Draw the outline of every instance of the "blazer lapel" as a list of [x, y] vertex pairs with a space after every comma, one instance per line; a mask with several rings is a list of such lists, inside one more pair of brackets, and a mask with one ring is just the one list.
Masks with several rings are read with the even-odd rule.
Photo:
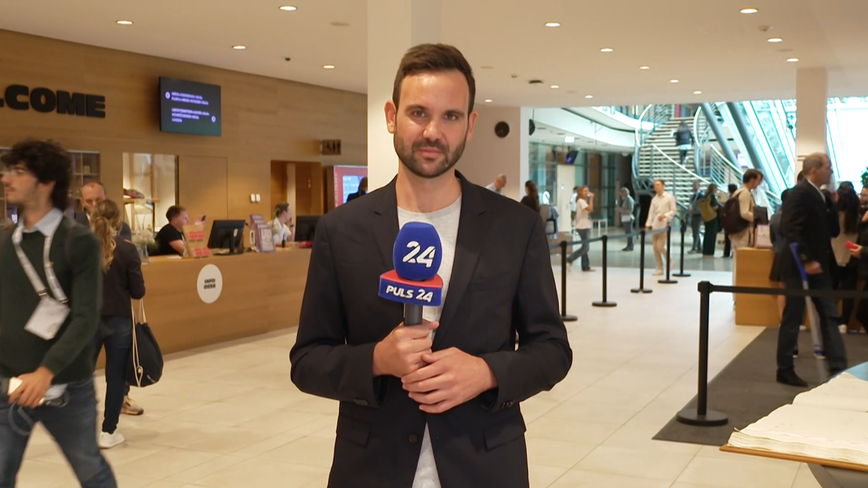
[[398, 225], [397, 206], [395, 190], [395, 179], [393, 179], [390, 184], [375, 192], [367, 196], [366, 198], [377, 196], [380, 200], [373, 210], [376, 216], [373, 222], [372, 228], [383, 263], [386, 269], [393, 269], [392, 257], [394, 244], [399, 230]]
[[434, 345], [442, 344], [443, 338], [452, 328], [453, 320], [474, 273], [489, 227], [489, 219], [485, 218], [485, 207], [479, 192], [479, 188], [468, 182], [460, 173], [456, 171], [462, 185], [462, 200], [455, 254], [453, 268], [446, 299], [441, 313], [440, 326], [435, 334]]

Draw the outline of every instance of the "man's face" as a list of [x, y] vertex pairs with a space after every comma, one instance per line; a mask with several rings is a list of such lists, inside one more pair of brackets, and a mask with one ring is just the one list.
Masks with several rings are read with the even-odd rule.
[[821, 166], [817, 168], [813, 171], [815, 177], [814, 184], [820, 185], [829, 184], [831, 180], [832, 173], [831, 164], [829, 158], [823, 156]]
[[746, 185], [750, 190], [754, 190], [761, 185], [763, 180], [761, 176], [752, 180]]
[[41, 184], [33, 173], [28, 170], [24, 164], [19, 164], [5, 168], [2, 178], [2, 182], [5, 187], [5, 194], [7, 203], [15, 205], [20, 205], [25, 206], [33, 203], [41, 198], [40, 196], [51, 192], [54, 183], [45, 184]]
[[495, 186], [498, 190], [502, 190], [505, 186], [506, 182], [506, 178], [497, 178], [495, 181]]
[[179, 215], [172, 221], [172, 226], [180, 230], [183, 226], [188, 225], [189, 221], [188, 215], [186, 209], [185, 211], [181, 211]]
[[391, 101], [387, 102], [385, 109], [388, 131], [394, 135], [394, 144], [397, 155], [405, 167], [416, 176], [431, 179], [439, 177], [449, 171], [460, 159], [467, 141], [471, 140], [476, 113], [468, 114], [469, 98], [469, 88], [466, 78], [457, 70], [443, 72], [421, 73], [406, 77], [402, 82], [399, 103], [397, 109]]
[[654, 188], [655, 192], [659, 195], [663, 193], [665, 187], [663, 183], [659, 180], [654, 182]]
[[80, 200], [82, 206], [87, 213], [91, 213], [98, 202], [106, 200], [106, 194], [104, 188], [98, 185], [90, 185], [83, 187], [80, 191], [81, 195]]

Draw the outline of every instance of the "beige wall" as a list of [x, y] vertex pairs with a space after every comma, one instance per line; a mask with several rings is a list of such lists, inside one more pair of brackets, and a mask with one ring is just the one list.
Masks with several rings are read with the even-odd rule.
[[[321, 162], [325, 164], [364, 164], [366, 160], [366, 99], [364, 95], [207, 67], [199, 65], [59, 41], [0, 30], [0, 45], [3, 51], [0, 67], [0, 91], [10, 84], [16, 84], [106, 96], [106, 118], [102, 119], [0, 108], [0, 146], [8, 146], [26, 137], [55, 139], [68, 149], [100, 151], [102, 178], [109, 193], [118, 198], [122, 194], [124, 153], [177, 154], [183, 166], [184, 157], [223, 158], [227, 160], [227, 177], [214, 185], [226, 185], [222, 189], [228, 196], [228, 216], [245, 219], [249, 213], [270, 214], [270, 160]], [[222, 137], [211, 137], [162, 133], [159, 129], [158, 79], [161, 75], [221, 86], [222, 112]], [[320, 139], [342, 139], [342, 156], [319, 156]], [[200, 215], [195, 201], [184, 201], [192, 215]], [[261, 203], [250, 203], [250, 193], [261, 193]], [[209, 215], [209, 220], [225, 216]]]

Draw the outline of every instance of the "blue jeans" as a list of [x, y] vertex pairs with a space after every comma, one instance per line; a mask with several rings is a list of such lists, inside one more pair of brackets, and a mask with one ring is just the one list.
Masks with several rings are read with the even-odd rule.
[[581, 240], [581, 247], [567, 258], [568, 264], [573, 262], [581, 257], [582, 270], [586, 270], [590, 269], [589, 259], [587, 254], [589, 250], [590, 229], [577, 229]]
[[[628, 222], [622, 222], [623, 229], [625, 233], [629, 235], [633, 232], [633, 222], [632, 220]], [[633, 238], [632, 236], [627, 238], [627, 244], [625, 249], [634, 250], [634, 245]]]
[[132, 343], [132, 319], [127, 317], [103, 316], [95, 338], [94, 356], [95, 360], [104, 345], [106, 352], [105, 376], [107, 385], [106, 390], [104, 420], [102, 427], [103, 432], [112, 433], [116, 430], [126, 391], [125, 373], [129, 362]]
[[117, 484], [113, 472], [98, 448], [96, 436], [96, 399], [93, 380], [89, 379], [81, 382], [70, 383], [67, 390], [68, 402], [63, 406], [42, 406], [35, 409], [24, 409], [8, 403], [5, 386], [0, 393], [0, 488], [15, 488], [16, 479], [32, 427], [27, 421], [41, 422], [60, 448], [73, 470], [82, 488], [116, 488]]

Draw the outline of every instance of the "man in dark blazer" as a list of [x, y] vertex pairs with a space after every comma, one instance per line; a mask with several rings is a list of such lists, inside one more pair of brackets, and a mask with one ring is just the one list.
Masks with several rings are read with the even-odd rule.
[[[829, 157], [824, 154], [817, 153], [807, 156], [804, 162], [804, 180], [793, 188], [783, 206], [781, 227], [788, 246], [797, 243], [798, 258], [808, 275], [810, 290], [832, 290], [831, 266], [833, 262], [831, 240], [838, 232], [837, 225], [833, 225], [830, 213], [836, 210], [826, 201], [828, 197], [820, 188], [830, 182], [832, 173]], [[793, 353], [797, 348], [799, 328], [805, 312], [805, 301], [803, 297], [787, 297], [779, 331], [777, 354], [777, 381], [784, 384], [803, 387], [808, 384], [796, 374], [794, 368]], [[837, 306], [832, 298], [814, 298], [814, 302], [819, 317], [825, 356], [830, 375], [846, 370], [847, 364], [843, 341], [838, 330]], [[786, 289], [802, 289], [802, 283], [796, 262], [790, 250], [786, 248], [781, 270]], [[834, 224], [838, 223], [835, 214]]]
[[[350, 205], [342, 206], [320, 218], [313, 246], [296, 343], [290, 354], [292, 381], [304, 392], [341, 401], [329, 488], [493, 487], [525, 488], [529, 486], [524, 422], [518, 403], [553, 386], [566, 376], [573, 357], [559, 311], [548, 246], [539, 214], [473, 184], [453, 169], [472, 134], [476, 114], [473, 110], [474, 83], [470, 66], [457, 49], [442, 45], [421, 45], [410, 49], [401, 61], [392, 98], [385, 106], [388, 130], [393, 134], [401, 165], [393, 182]], [[403, 305], [378, 298], [379, 276], [392, 268], [392, 252], [401, 219], [413, 213], [423, 219], [455, 210], [455, 235], [440, 231], [445, 264], [451, 246], [455, 264], [439, 268], [441, 275], [449, 275], [443, 306], [433, 321], [414, 326], [403, 326]]]
[[348, 203], [351, 201], [367, 194], [368, 186], [368, 181], [367, 177], [363, 177], [359, 183], [358, 191], [348, 195], [346, 202]]
[[[80, 202], [84, 211], [76, 211], [74, 214], [74, 219], [85, 227], [90, 228], [89, 214], [97, 203], [108, 198], [105, 188], [101, 182], [95, 181], [91, 181], [83, 185], [80, 190]], [[132, 240], [131, 230], [129, 226], [126, 222], [122, 222], [120, 231], [118, 235], [123, 239], [130, 241]]]

